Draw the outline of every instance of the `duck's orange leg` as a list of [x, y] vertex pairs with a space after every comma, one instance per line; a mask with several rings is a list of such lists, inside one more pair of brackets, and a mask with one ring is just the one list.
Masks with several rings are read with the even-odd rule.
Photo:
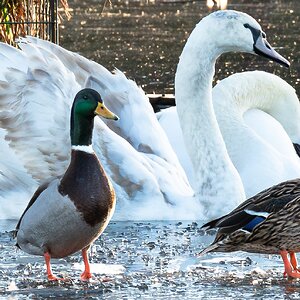
[[90, 267], [88, 259], [88, 253], [89, 247], [82, 249], [82, 255], [84, 263], [85, 270], [84, 271], [81, 275], [81, 280], [85, 280], [83, 281], [89, 280], [92, 276], [91, 272], [90, 271]]
[[52, 272], [50, 261], [51, 260], [51, 256], [49, 252], [45, 252], [47, 253], [44, 253], [45, 263], [46, 263], [47, 275], [49, 281], [54, 281], [63, 280], [63, 278], [59, 278], [54, 276]]
[[[300, 273], [296, 268], [295, 270], [293, 264], [295, 263], [294, 259], [292, 264], [288, 257], [288, 251], [283, 250], [285, 251], [280, 251], [280, 254], [283, 260], [284, 264], [285, 271], [284, 272], [284, 276], [286, 276], [294, 278], [300, 278]], [[291, 259], [292, 261], [292, 258]]]
[[289, 252], [290, 256], [290, 260], [292, 265], [294, 269], [295, 270], [300, 271], [298, 267], [297, 256], [296, 258], [296, 253], [292, 251]]

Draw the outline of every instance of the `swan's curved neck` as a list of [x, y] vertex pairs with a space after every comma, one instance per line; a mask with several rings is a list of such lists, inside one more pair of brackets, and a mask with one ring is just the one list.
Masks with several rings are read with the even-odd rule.
[[[294, 121], [300, 119], [300, 108], [298, 98], [293, 88], [286, 82], [277, 76], [272, 74], [261, 71], [252, 71], [250, 72], [236, 73], [218, 83], [213, 91], [213, 100], [214, 108], [220, 128], [226, 128], [222, 135], [226, 133], [232, 134], [233, 128], [237, 128], [236, 124], [240, 124], [241, 129], [245, 129], [242, 125], [244, 122], [244, 114], [251, 109], [258, 109], [263, 111], [277, 120], [283, 127], [289, 136], [293, 143], [300, 143], [300, 123]], [[245, 132], [240, 134], [246, 138]]]
[[175, 80], [175, 96], [177, 109], [186, 145], [194, 167], [197, 185], [195, 188], [197, 194], [201, 197], [224, 198], [231, 197], [230, 201], [237, 203], [244, 199], [244, 193], [241, 180], [229, 157], [217, 123], [212, 104], [212, 82], [214, 74], [215, 61], [222, 52], [210, 37], [206, 30], [202, 30], [198, 26], [197, 30], [193, 31], [186, 44], [182, 53], [177, 69]]

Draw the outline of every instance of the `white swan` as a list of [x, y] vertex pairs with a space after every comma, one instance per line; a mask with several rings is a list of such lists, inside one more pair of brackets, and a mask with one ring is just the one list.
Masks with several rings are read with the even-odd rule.
[[[273, 185], [289, 179], [300, 177], [300, 162], [292, 143], [299, 144], [300, 138], [300, 108], [299, 101], [294, 89], [285, 81], [275, 75], [261, 71], [253, 71], [234, 74], [219, 82], [213, 89], [212, 95], [214, 111], [230, 158], [241, 177], [247, 198]], [[187, 174], [191, 185], [194, 181], [195, 177], [191, 162], [186, 150], [177, 114], [176, 108], [172, 107], [157, 114], [160, 123], [167, 134], [172, 146]]]
[[121, 120], [117, 126], [108, 122], [106, 124], [98, 118], [95, 122], [94, 147], [114, 185], [118, 198], [118, 202], [115, 219], [169, 219], [188, 218], [195, 219], [199, 211], [194, 205], [193, 192], [181, 167], [163, 131], [157, 121], [147, 97], [141, 89], [132, 81], [127, 79], [118, 69], [112, 74], [100, 65], [74, 53], [68, 51], [54, 44], [34, 38], [20, 39], [19, 45], [22, 51], [2, 43], [0, 45], [0, 81], [0, 127], [0, 218], [17, 218], [26, 205], [30, 195], [39, 183], [51, 176], [63, 173], [68, 163], [68, 153], [70, 149], [68, 120], [71, 102], [67, 102], [84, 86], [93, 87], [100, 91], [108, 106], [119, 114]]
[[220, 211], [220, 203], [224, 203], [223, 210], [226, 211], [242, 201], [244, 197], [244, 192], [241, 180], [229, 157], [214, 113], [212, 101], [212, 83], [214, 72], [215, 61], [222, 53], [232, 51], [241, 51], [260, 54], [285, 65], [289, 65], [287, 61], [272, 49], [265, 39], [265, 35], [256, 21], [248, 15], [234, 11], [218, 11], [202, 19], [193, 31], [187, 41], [180, 58], [175, 77], [175, 96], [177, 109], [185, 143], [195, 171], [194, 187], [196, 195], [200, 201], [207, 208], [206, 215], [217, 215]]
[[[192, 198], [192, 191], [163, 131], [159, 126], [145, 95], [132, 81], [127, 80], [123, 74], [117, 71], [115, 76], [101, 66], [78, 55], [47, 42], [31, 38], [21, 41], [20, 45], [22, 52], [1, 43], [0, 50], [1, 87], [0, 92], [1, 147], [0, 176], [1, 196], [6, 206], [1, 205], [1, 210], [6, 210], [9, 205], [7, 198], [10, 191], [14, 192], [16, 187], [31, 185], [51, 175], [63, 172], [69, 150], [68, 132], [69, 106], [63, 99], [69, 99], [83, 86], [92, 87], [100, 92], [108, 106], [119, 115], [122, 123], [117, 127], [99, 120], [95, 124], [94, 149], [101, 159], [107, 173], [112, 179], [118, 198], [115, 219], [173, 219], [202, 218], [203, 207], [206, 217], [216, 216], [228, 211], [237, 203], [244, 199], [243, 187], [239, 176], [228, 157], [212, 108], [211, 97], [211, 83], [214, 71], [213, 67], [216, 59], [222, 52], [235, 51], [257, 52], [281, 62], [286, 62], [264, 41], [259, 24], [247, 14], [231, 11], [214, 13], [203, 19], [193, 31], [182, 53], [176, 76], [176, 101], [182, 118], [185, 135], [191, 143], [191, 154], [197, 175], [196, 198]], [[201, 139], [197, 139], [194, 131], [184, 125], [189, 118], [193, 119]], [[13, 203], [12, 211], [4, 213], [4, 217], [11, 216], [24, 208]], [[52, 143], [51, 156], [46, 146]], [[11, 164], [7, 163], [8, 156], [14, 159]], [[213, 39], [213, 36], [223, 36], [220, 40]], [[38, 116], [34, 115], [35, 110], [39, 110]], [[8, 168], [10, 173], [2, 172]], [[49, 128], [48, 124], [57, 124]], [[207, 58], [207, 51], [212, 55]]]

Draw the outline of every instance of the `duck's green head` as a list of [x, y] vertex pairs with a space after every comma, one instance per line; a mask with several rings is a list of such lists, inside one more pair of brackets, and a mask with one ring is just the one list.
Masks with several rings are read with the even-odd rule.
[[98, 115], [108, 119], [118, 120], [119, 119], [116, 115], [106, 108], [100, 94], [96, 91], [90, 88], [86, 88], [78, 92], [75, 97], [72, 108], [71, 115], [71, 141], [72, 145], [90, 145], [91, 141], [93, 126], [93, 120], [96, 115]]
[[98, 92], [92, 89], [88, 88], [87, 88], [78, 92], [76, 96], [75, 97], [73, 105], [74, 111], [74, 113], [83, 117], [89, 117], [93, 118], [95, 115], [99, 115], [105, 118], [110, 119], [117, 120], [119, 119], [116, 115], [106, 108], [100, 95]]

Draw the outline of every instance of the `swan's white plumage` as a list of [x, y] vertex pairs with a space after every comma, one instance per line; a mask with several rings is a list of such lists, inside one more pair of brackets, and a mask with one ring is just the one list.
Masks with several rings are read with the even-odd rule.
[[300, 177], [300, 161], [294, 149], [292, 142], [298, 142], [300, 135], [300, 128], [298, 120], [300, 119], [300, 107], [298, 98], [293, 88], [282, 79], [270, 73], [256, 71], [236, 74], [222, 81], [214, 88], [213, 95], [214, 106], [219, 125], [231, 160], [239, 172], [243, 182], [247, 196], [251, 196], [266, 188], [283, 181]]
[[[229, 158], [213, 109], [212, 98], [212, 85], [215, 61], [223, 52], [240, 51], [253, 53], [253, 37], [250, 30], [243, 25], [248, 24], [260, 31], [260, 25], [252, 18], [245, 14], [234, 11], [223, 11], [211, 14], [200, 21], [192, 32], [185, 45], [180, 57], [175, 78], [175, 95], [177, 110], [186, 146], [194, 168], [195, 180], [194, 190], [199, 200], [205, 208], [205, 214], [209, 217], [227, 212], [245, 199], [244, 191], [241, 179]], [[221, 207], [220, 203], [227, 203]]]
[[[99, 91], [108, 107], [118, 114], [122, 120], [118, 123], [104, 122], [99, 119], [95, 122], [95, 134], [99, 133], [99, 137], [94, 137], [94, 147], [114, 185], [119, 199], [115, 215], [115, 219], [180, 219], [209, 218], [226, 213], [245, 198], [242, 182], [229, 157], [213, 110], [211, 84], [214, 73], [214, 63], [218, 56], [225, 52], [234, 51], [243, 51], [253, 53], [253, 36], [245, 23], [260, 31], [260, 25], [251, 17], [245, 14], [233, 11], [223, 11], [214, 13], [205, 18], [196, 26], [188, 40], [180, 58], [175, 80], [177, 105], [185, 138], [187, 142], [195, 173], [195, 197], [177, 158], [167, 140], [154, 115], [147, 98], [134, 82], [129, 80], [118, 70], [113, 75], [103, 67], [76, 54], [50, 43], [33, 38], [21, 39], [20, 44], [22, 51], [9, 49], [7, 45], [0, 44], [0, 53], [13, 53], [21, 56], [14, 61], [23, 60], [22, 66], [15, 64], [11, 58], [11, 65], [6, 61], [1, 69], [1, 86], [9, 88], [0, 90], [0, 97], [5, 99], [0, 105], [4, 138], [3, 142], [18, 156], [19, 162], [26, 170], [24, 177], [33, 176], [33, 180], [40, 181], [47, 174], [62, 172], [67, 163], [65, 154], [69, 152], [68, 122], [69, 118], [70, 100], [80, 88], [85, 86], [92, 87]], [[29, 117], [34, 108], [39, 112], [38, 116]], [[51, 151], [41, 144], [50, 145], [54, 141]], [[13, 106], [19, 106], [23, 109], [14, 111]], [[1, 181], [5, 181], [6, 177], [2, 174]], [[31, 145], [40, 145], [33, 150]], [[23, 126], [20, 132], [18, 126]], [[20, 212], [21, 207], [15, 207]]]
[[[212, 97], [214, 110], [228, 153], [242, 180], [247, 198], [273, 185], [289, 179], [300, 177], [300, 161], [291, 142], [299, 143], [300, 133], [300, 108], [299, 101], [294, 89], [286, 82], [277, 76], [272, 74], [260, 71], [253, 71], [234, 74], [221, 81], [213, 88]], [[175, 107], [158, 113], [159, 122], [165, 130], [174, 149], [191, 182], [195, 179], [189, 158], [186, 152], [181, 130], [175, 131], [171, 129], [180, 124]]]
[[[0, 62], [1, 72], [0, 110], [2, 134], [1, 148], [14, 157], [17, 172], [0, 173], [1, 187], [1, 210], [0, 217], [17, 217], [25, 206], [27, 194], [18, 196], [23, 205], [7, 205], [7, 195], [11, 192], [15, 192], [15, 186], [20, 186], [20, 181], [26, 184], [25, 191], [32, 190], [37, 184], [51, 176], [62, 174], [67, 166], [70, 147], [68, 128], [71, 101], [78, 90], [85, 86], [91, 86], [100, 92], [108, 107], [114, 110], [124, 120], [118, 125], [114, 127], [110, 121], [105, 123], [97, 117], [95, 122], [94, 147], [117, 191], [118, 203], [115, 219], [172, 219], [185, 218], [180, 207], [188, 203], [195, 208], [195, 201], [192, 197], [193, 192], [181, 167], [163, 131], [158, 123], [147, 98], [143, 92], [133, 81], [129, 80], [119, 70], [112, 74], [103, 67], [80, 56], [53, 44], [33, 38], [20, 40], [21, 51], [0, 43], [0, 53], [15, 56], [17, 63]], [[201, 213], [200, 208], [194, 209], [190, 208], [186, 218], [194, 219]], [[1, 170], [5, 170], [5, 158], [1, 153], [0, 164]], [[22, 64], [19, 68], [18, 58], [22, 59]]]

